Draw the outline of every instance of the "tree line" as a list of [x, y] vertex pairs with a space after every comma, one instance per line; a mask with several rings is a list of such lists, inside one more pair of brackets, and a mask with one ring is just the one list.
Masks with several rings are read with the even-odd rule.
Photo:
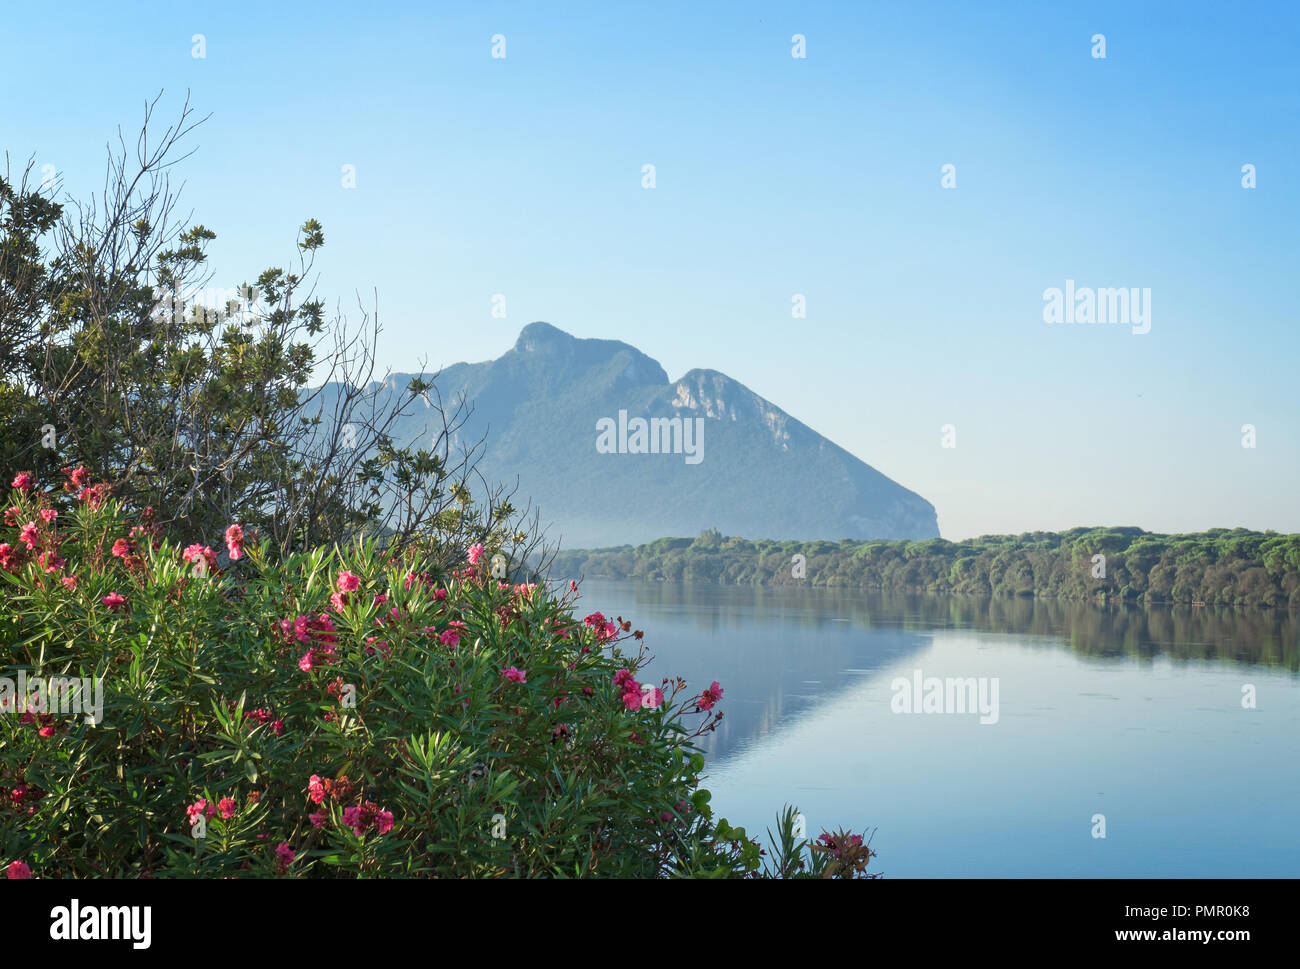
[[797, 585], [1003, 597], [1027, 597], [1300, 608], [1300, 535], [1218, 528], [1195, 534], [1158, 534], [1135, 527], [1082, 527], [1066, 531], [983, 536], [954, 543], [941, 538], [918, 541], [853, 540], [798, 542], [725, 537], [711, 528], [696, 538], [663, 538], [638, 546], [562, 551], [553, 562], [558, 575], [732, 584]]

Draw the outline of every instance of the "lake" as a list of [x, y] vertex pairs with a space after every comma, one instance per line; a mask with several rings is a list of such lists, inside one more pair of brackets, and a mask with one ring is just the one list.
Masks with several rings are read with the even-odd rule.
[[705, 745], [714, 809], [764, 842], [783, 804], [798, 805], [810, 837], [836, 827], [873, 831], [873, 868], [890, 876], [1300, 876], [1297, 806], [1300, 802], [1300, 630], [1295, 612], [1194, 607], [1121, 607], [1022, 599], [987, 600], [828, 590], [684, 585], [586, 579], [578, 615], [599, 609], [643, 629], [653, 658], [641, 681], [683, 675], [694, 693], [716, 679], [724, 686], [723, 721]]

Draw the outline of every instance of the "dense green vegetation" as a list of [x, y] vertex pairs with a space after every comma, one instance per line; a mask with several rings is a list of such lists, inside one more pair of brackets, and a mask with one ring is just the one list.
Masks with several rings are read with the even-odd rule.
[[963, 540], [802, 542], [741, 539], [708, 530], [696, 538], [663, 538], [643, 545], [561, 552], [554, 563], [556, 575], [746, 584], [809, 584], [817, 586], [1006, 597], [1039, 597], [1289, 607], [1300, 607], [1300, 535], [1217, 528], [1203, 533], [1172, 535], [1151, 533], [1135, 527], [1097, 527]]
[[226, 530], [227, 569], [208, 545], [177, 546], [148, 517], [100, 496], [78, 468], [69, 471], [81, 494], [19, 474], [1, 530], [0, 582], [0, 850], [7, 878], [52, 877], [876, 877], [865, 868], [874, 853], [859, 834], [826, 831], [816, 843], [794, 833], [795, 808], [784, 811], [765, 857], [756, 842], [714, 814], [700, 781], [705, 759], [695, 741], [719, 722], [723, 686], [636, 680], [648, 657], [642, 635], [626, 620], [574, 613], [575, 584], [560, 590], [501, 581], [492, 574], [489, 550], [473, 545], [462, 567], [445, 571], [436, 559], [372, 541], [276, 557], [236, 525]]

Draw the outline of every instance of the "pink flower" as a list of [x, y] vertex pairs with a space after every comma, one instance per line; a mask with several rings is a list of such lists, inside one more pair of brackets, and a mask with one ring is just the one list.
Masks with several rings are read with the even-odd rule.
[[30, 548], [35, 548], [38, 543], [38, 527], [33, 520], [24, 526], [21, 530], [19, 538]]
[[187, 563], [191, 563], [201, 558], [205, 560], [209, 570], [215, 569], [217, 565], [216, 553], [208, 546], [204, 546], [196, 543], [189, 546], [183, 551], [182, 558], [183, 562]]
[[660, 688], [656, 687], [651, 689], [647, 689], [643, 688], [641, 699], [641, 706], [646, 709], [656, 709], [664, 703], [664, 695]]
[[48, 508], [40, 511], [39, 515], [46, 524], [50, 524], [54, 522], [58, 515], [57, 510]]
[[706, 711], [711, 710], [716, 703], [721, 699], [723, 692], [722, 688], [717, 681], [713, 681], [709, 689], [704, 690], [697, 702], [699, 708]]
[[615, 674], [613, 682], [615, 686], [626, 689], [627, 684], [631, 683], [635, 683], [634, 675], [627, 669], [621, 669]]
[[116, 611], [125, 604], [126, 600], [124, 597], [115, 592], [103, 597], [101, 601], [103, 605], [112, 611]]
[[279, 622], [279, 629], [286, 640], [309, 644], [309, 650], [299, 659], [298, 666], [302, 671], [309, 672], [319, 664], [328, 664], [335, 661], [336, 630], [332, 622], [325, 613], [315, 617], [300, 615], [295, 620], [284, 619]]
[[28, 865], [21, 860], [16, 860], [11, 862], [7, 869], [7, 878], [11, 880], [32, 879], [32, 874]]
[[289, 867], [294, 860], [296, 853], [286, 842], [282, 842], [276, 846], [277, 870], [277, 874], [283, 875], [287, 872]]
[[323, 812], [313, 812], [308, 815], [308, 819], [316, 829], [321, 828], [328, 815]]
[[571, 592], [577, 592], [577, 584], [576, 580], [570, 580], [569, 587]]
[[23, 471], [17, 474], [11, 483], [12, 487], [17, 488], [26, 493], [31, 491], [32, 487], [32, 476], [30, 472]]
[[244, 538], [244, 534], [242, 528], [237, 524], [232, 524], [225, 531], [225, 540], [229, 556], [232, 561], [242, 558], [242, 545]]
[[477, 565], [484, 553], [484, 547], [480, 544], [473, 544], [468, 551], [468, 560], [471, 565]]
[[381, 810], [379, 806], [368, 800], [361, 805], [345, 808], [342, 817], [344, 825], [352, 829], [355, 835], [359, 837], [365, 834], [368, 829], [372, 828], [380, 835], [388, 833], [393, 827], [393, 816], [391, 812]]
[[629, 690], [623, 694], [622, 698], [625, 708], [630, 711], [634, 711], [640, 709], [642, 705], [642, 698], [639, 684], [634, 683], [629, 685], [635, 688]]
[[113, 544], [111, 555], [125, 559], [131, 552], [131, 544], [127, 539], [119, 538]]
[[78, 578], [75, 576], [64, 576], [61, 581], [64, 586], [71, 591], [75, 591], [78, 584]]
[[98, 509], [110, 495], [111, 487], [107, 482], [83, 488], [78, 496], [78, 500], [82, 501], [91, 509]]
[[69, 477], [71, 484], [78, 488], [84, 487], [89, 478], [89, 474], [83, 464], [74, 469], [70, 467], [66, 467], [62, 469], [63, 473]]
[[159, 534], [161, 530], [155, 526], [150, 526], [138, 525], [132, 527], [127, 537], [131, 544], [132, 550], [136, 547], [139, 541], [148, 540], [155, 549], [161, 544]]
[[325, 799], [326, 793], [323, 782], [318, 775], [313, 774], [309, 779], [309, 783], [308, 787], [310, 799], [316, 804], [320, 804]]
[[445, 645], [453, 647], [457, 646], [459, 641], [459, 634], [457, 630], [453, 629], [448, 629], [439, 636], [440, 641]]
[[224, 797], [218, 803], [218, 808], [221, 818], [228, 820], [234, 817], [237, 805], [235, 801], [228, 797]]
[[187, 807], [186, 811], [190, 827], [195, 826], [200, 818], [210, 818], [216, 815], [217, 811], [216, 807], [210, 804], [204, 799], [199, 799]]
[[328, 643], [336, 642], [337, 638], [334, 634], [336, 630], [330, 617], [326, 614], [322, 613], [315, 619], [311, 621], [312, 628], [321, 642]]
[[863, 838], [859, 835], [847, 835], [837, 844], [836, 838], [825, 831], [816, 842], [832, 849], [832, 854], [837, 858], [842, 857], [843, 849], [861, 847]]
[[597, 611], [587, 616], [584, 620], [584, 624], [590, 627], [595, 628], [605, 623], [605, 617], [601, 612]]
[[349, 571], [343, 571], [339, 573], [336, 582], [336, 587], [340, 593], [349, 593], [358, 590], [360, 585], [360, 578]]
[[526, 683], [526, 672], [518, 669], [513, 666], [500, 671], [502, 676], [506, 679], [510, 681], [522, 684]]

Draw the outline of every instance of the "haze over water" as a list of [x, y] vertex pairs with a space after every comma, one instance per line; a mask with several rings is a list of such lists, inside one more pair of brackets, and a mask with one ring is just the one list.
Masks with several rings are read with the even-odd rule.
[[[985, 600], [835, 591], [588, 580], [582, 584], [583, 607], [631, 619], [655, 656], [642, 681], [681, 674], [694, 692], [716, 679], [724, 686], [723, 722], [705, 744], [714, 808], [764, 842], [781, 806], [792, 802], [805, 814], [809, 836], [838, 827], [875, 829], [873, 867], [892, 876], [1053, 876], [1082, 875], [1225, 876], [1300, 874], [1300, 839], [1295, 836], [1294, 807], [1300, 797], [1300, 687], [1296, 616], [1285, 611], [1178, 608], [1103, 608], [1089, 604], [1023, 600]], [[997, 678], [997, 721], [983, 724], [976, 713], [894, 713], [892, 682], [918, 671], [925, 677]], [[1106, 838], [1093, 838], [1096, 814], [1105, 815]], [[1243, 686], [1254, 686], [1256, 707], [1243, 708]]]

